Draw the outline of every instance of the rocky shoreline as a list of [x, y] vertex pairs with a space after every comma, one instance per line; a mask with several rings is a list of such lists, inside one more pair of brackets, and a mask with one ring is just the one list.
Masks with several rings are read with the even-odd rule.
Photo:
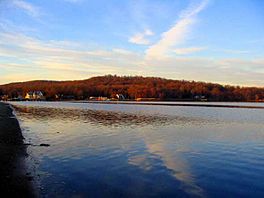
[[15, 116], [13, 115], [13, 111], [9, 104], [3, 103], [0, 102], [0, 188], [1, 194], [10, 197], [35, 197], [33, 192], [32, 183], [33, 178], [27, 175], [24, 162], [26, 155], [27, 157], [26, 147], [23, 143], [23, 138], [19, 123]]

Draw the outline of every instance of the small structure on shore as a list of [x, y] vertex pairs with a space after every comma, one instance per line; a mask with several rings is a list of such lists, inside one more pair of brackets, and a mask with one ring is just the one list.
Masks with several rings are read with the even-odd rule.
[[1, 95], [1, 100], [6, 101], [9, 99], [8, 95], [3, 95], [2, 97]]
[[18, 96], [11, 99], [13, 101], [23, 101], [24, 99], [22, 95], [18, 95]]
[[123, 94], [116, 94], [116, 98], [119, 100], [125, 100], [125, 98]]
[[202, 95], [196, 95], [194, 98], [195, 100], [200, 101], [205, 101], [206, 103], [207, 99], [206, 96]]
[[93, 96], [89, 97], [89, 100], [98, 101], [105, 101], [110, 100], [106, 97], [101, 97], [103, 96], [96, 97]]
[[31, 91], [27, 93], [25, 97], [26, 100], [45, 100], [45, 98], [42, 92], [40, 91]]

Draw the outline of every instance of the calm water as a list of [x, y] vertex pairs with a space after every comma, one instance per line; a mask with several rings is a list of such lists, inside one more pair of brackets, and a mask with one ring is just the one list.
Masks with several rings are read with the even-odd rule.
[[[96, 104], [89, 104], [58, 102], [51, 103], [45, 102], [18, 102], [13, 104], [16, 108], [16, 113], [21, 123], [26, 142], [34, 144], [28, 147], [29, 156], [26, 161], [30, 166], [30, 174], [34, 176], [40, 195], [47, 197], [166, 197], [264, 197], [264, 109], [242, 109], [191, 107], [147, 106]], [[50, 144], [50, 147], [38, 147], [40, 143]]]

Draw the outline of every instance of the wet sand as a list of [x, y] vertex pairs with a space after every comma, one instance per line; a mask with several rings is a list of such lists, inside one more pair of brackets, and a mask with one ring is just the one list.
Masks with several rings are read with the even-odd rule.
[[23, 143], [23, 138], [19, 124], [17, 120], [13, 114], [11, 107], [7, 104], [0, 102], [0, 189], [1, 195], [5, 195], [9, 197], [34, 197], [33, 190], [31, 182], [33, 178], [28, 174], [26, 172], [24, 162], [25, 156], [27, 158], [26, 147]]

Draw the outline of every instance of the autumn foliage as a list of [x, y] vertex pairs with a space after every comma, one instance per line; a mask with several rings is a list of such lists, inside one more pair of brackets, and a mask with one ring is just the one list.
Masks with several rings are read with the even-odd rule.
[[264, 101], [264, 88], [232, 86], [201, 82], [178, 80], [172, 80], [154, 77], [128, 76], [116, 76], [108, 75], [106, 76], [93, 77], [87, 80], [69, 81], [34, 81], [14, 83], [3, 85], [0, 86], [0, 95], [7, 95], [11, 98], [19, 96], [25, 96], [27, 92], [37, 90], [42, 91], [48, 100], [63, 99], [71, 98], [76, 99], [86, 99], [92, 96], [97, 96], [112, 97], [119, 92], [129, 99], [142, 98], [156, 98], [162, 100], [194, 100], [198, 97], [203, 96], [212, 101]]

